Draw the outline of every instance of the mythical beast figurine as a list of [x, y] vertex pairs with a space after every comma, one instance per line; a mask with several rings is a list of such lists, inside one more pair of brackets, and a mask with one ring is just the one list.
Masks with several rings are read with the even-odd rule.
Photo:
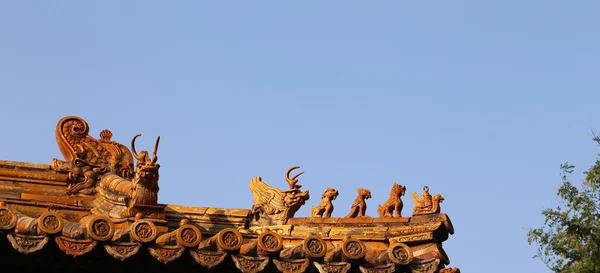
[[313, 206], [311, 209], [311, 216], [314, 217], [323, 217], [323, 214], [325, 214], [325, 217], [331, 217], [332, 212], [334, 208], [332, 201], [335, 200], [339, 193], [338, 191], [332, 188], [327, 188], [322, 195], [322, 202], [316, 207]]
[[138, 154], [135, 148], [135, 139], [142, 135], [138, 134], [132, 139], [131, 146], [133, 154], [137, 160], [133, 179], [126, 179], [115, 173], [109, 173], [104, 175], [98, 184], [97, 190], [99, 194], [94, 202], [95, 210], [115, 218], [121, 218], [134, 216], [137, 211], [135, 205], [156, 205], [158, 202], [158, 194], [159, 188], [158, 183], [160, 166], [157, 162], [158, 158], [157, 153], [160, 137], [157, 138], [152, 156], [150, 159], [148, 152], [143, 150]]
[[300, 167], [298, 166], [292, 166], [286, 173], [286, 179], [291, 189], [283, 191], [265, 184], [260, 177], [254, 177], [250, 182], [250, 188], [253, 193], [254, 203], [251, 209], [251, 225], [259, 225], [263, 226], [274, 225], [282, 225], [286, 223], [288, 219], [293, 217], [295, 213], [309, 198], [309, 190], [300, 191], [301, 185], [297, 184], [298, 180], [297, 177], [304, 173], [302, 171], [292, 178], [289, 177], [291, 171]]
[[440, 204], [444, 199], [441, 194], [436, 194], [433, 198], [429, 192], [428, 186], [423, 187], [423, 199], [414, 191], [412, 195], [414, 203], [413, 211], [412, 215], [417, 215], [439, 213], [440, 211]]
[[406, 187], [398, 184], [394, 182], [390, 195], [389, 199], [382, 205], [378, 205], [377, 211], [380, 217], [393, 217], [394, 211], [396, 212], [396, 217], [402, 217], [401, 212], [403, 208], [403, 203], [401, 197], [405, 195]]
[[371, 198], [371, 194], [370, 190], [362, 188], [357, 188], [357, 191], [358, 195], [355, 199], [351, 207], [351, 210], [348, 215], [345, 216], [345, 218], [354, 218], [358, 216], [366, 216], [366, 208], [367, 208], [365, 200]]

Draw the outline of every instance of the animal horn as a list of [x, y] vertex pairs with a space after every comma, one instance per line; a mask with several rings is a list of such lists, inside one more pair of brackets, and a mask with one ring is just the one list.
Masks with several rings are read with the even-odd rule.
[[141, 136], [141, 134], [138, 134], [134, 136], [131, 143], [132, 152], [136, 159], [141, 160], [142, 160], [142, 157], [139, 156], [136, 151], [135, 146], [135, 141], [137, 137]]
[[158, 158], [157, 157], [157, 153], [158, 147], [159, 145], [160, 137], [159, 135], [156, 141], [153, 153], [152, 163], [156, 163]]
[[292, 178], [289, 177], [291, 172], [292, 171], [301, 167], [297, 166], [294, 166], [290, 168], [289, 168], [286, 173], [286, 180], [292, 190], [295, 188], [295, 184], [299, 181], [298, 180], [297, 178], [305, 172], [301, 172], [297, 174]]

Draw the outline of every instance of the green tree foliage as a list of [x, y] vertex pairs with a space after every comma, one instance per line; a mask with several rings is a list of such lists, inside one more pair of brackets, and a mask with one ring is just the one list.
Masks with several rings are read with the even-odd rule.
[[[545, 221], [542, 227], [528, 230], [528, 243], [538, 245], [538, 254], [533, 257], [538, 257], [554, 272], [567, 273], [600, 273], [600, 154], [594, 163], [585, 173], [585, 178], [579, 188], [569, 181], [569, 176], [573, 171], [575, 167], [567, 163], [561, 165], [562, 184], [557, 193], [561, 204], [554, 209], [546, 209], [542, 213], [545, 217]], [[594, 141], [600, 144], [600, 138], [595, 136]]]

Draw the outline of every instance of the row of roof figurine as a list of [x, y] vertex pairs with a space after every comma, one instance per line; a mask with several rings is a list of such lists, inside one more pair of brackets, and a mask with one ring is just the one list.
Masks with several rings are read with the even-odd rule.
[[[417, 215], [440, 213], [440, 204], [444, 199], [440, 193], [433, 196], [429, 193], [429, 187], [425, 185], [421, 198], [415, 191], [412, 195], [414, 203], [412, 216]], [[406, 187], [396, 183], [393, 184], [388, 200], [383, 204], [378, 206], [377, 211], [380, 218], [391, 217], [402, 217], [403, 203], [401, 197], [405, 195]], [[331, 188], [327, 188], [322, 195], [322, 200], [320, 204], [312, 207], [310, 212], [312, 217], [331, 217], [334, 208], [332, 202], [339, 194], [338, 190]], [[351, 207], [350, 211], [344, 218], [353, 218], [366, 216], [366, 199], [372, 198], [370, 190], [362, 188], [357, 188], [358, 195], [355, 199]], [[297, 177], [304, 172], [299, 173], [292, 178], [289, 178], [290, 171], [299, 168], [299, 166], [294, 166], [286, 172], [286, 179], [292, 189], [297, 189], [302, 186], [296, 185]]]

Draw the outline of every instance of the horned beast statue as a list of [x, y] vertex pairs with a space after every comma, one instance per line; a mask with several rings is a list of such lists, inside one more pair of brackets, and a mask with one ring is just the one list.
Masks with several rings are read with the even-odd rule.
[[156, 205], [158, 201], [158, 194], [159, 188], [158, 183], [160, 166], [157, 162], [158, 159], [157, 154], [160, 137], [156, 141], [151, 159], [147, 151], [143, 150], [138, 154], [135, 148], [135, 140], [142, 134], [138, 134], [132, 139], [131, 148], [134, 156], [137, 160], [133, 179], [126, 179], [114, 173], [105, 174], [100, 181], [97, 187], [99, 194], [94, 202], [95, 208], [101, 212], [106, 213], [114, 217], [120, 217], [133, 216], [136, 212], [135, 205]]
[[265, 184], [259, 176], [253, 178], [250, 182], [250, 188], [253, 193], [254, 199], [254, 203], [251, 209], [251, 225], [260, 225], [264, 226], [273, 225], [281, 225], [286, 223], [288, 219], [293, 217], [295, 213], [309, 198], [309, 190], [300, 191], [301, 185], [297, 184], [298, 178], [303, 172], [297, 174], [291, 178], [289, 176], [292, 171], [299, 168], [299, 166], [294, 166], [287, 170], [285, 178], [291, 189], [283, 191]]

